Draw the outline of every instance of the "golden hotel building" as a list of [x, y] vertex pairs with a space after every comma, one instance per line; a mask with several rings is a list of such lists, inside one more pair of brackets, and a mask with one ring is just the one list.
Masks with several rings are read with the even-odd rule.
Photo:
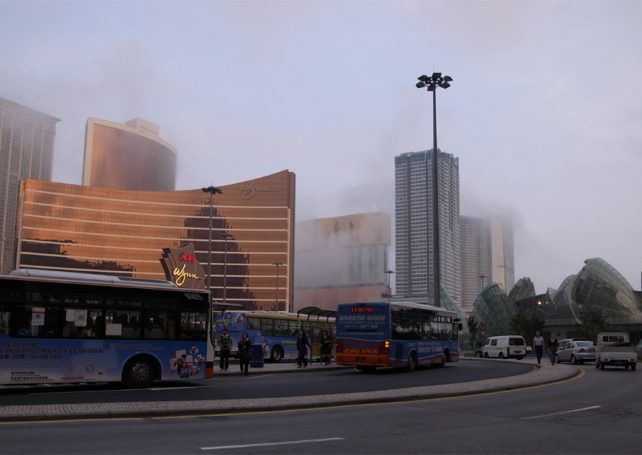
[[[161, 261], [164, 249], [193, 244], [197, 258], [206, 272], [211, 269], [210, 286], [215, 301], [238, 304], [248, 309], [291, 310], [292, 294], [292, 265], [294, 229], [295, 174], [286, 170], [253, 180], [219, 187], [223, 193], [210, 195], [201, 189], [178, 191], [139, 191], [59, 183], [29, 179], [21, 181], [17, 227], [16, 268], [43, 268], [67, 271], [91, 272], [146, 279], [167, 279]], [[212, 229], [210, 248], [210, 221]]]
[[171, 191], [175, 190], [176, 152], [173, 147], [159, 136], [159, 127], [151, 122], [138, 118], [133, 119], [123, 124], [95, 118], [88, 118], [86, 126], [85, 146], [82, 185], [146, 191]]

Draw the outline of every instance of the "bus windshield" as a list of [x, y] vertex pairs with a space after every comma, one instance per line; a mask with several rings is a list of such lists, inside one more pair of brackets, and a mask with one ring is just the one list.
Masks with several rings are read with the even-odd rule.
[[156, 380], [201, 379], [212, 375], [213, 353], [208, 334], [210, 307], [209, 291], [182, 289], [163, 282], [141, 281], [98, 275], [58, 272], [49, 276], [42, 271], [38, 275], [18, 274], [0, 276], [0, 384], [33, 384], [123, 381], [132, 386], [145, 386]]

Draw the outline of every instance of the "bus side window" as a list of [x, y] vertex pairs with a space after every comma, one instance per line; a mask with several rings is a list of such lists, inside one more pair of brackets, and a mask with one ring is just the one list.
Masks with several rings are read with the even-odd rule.
[[168, 338], [167, 327], [168, 329], [168, 316], [167, 312], [161, 311], [147, 311], [147, 318], [144, 330], [144, 338], [149, 339], [161, 339]]
[[182, 312], [180, 320], [180, 331], [179, 335], [180, 339], [199, 339], [203, 338], [206, 328], [206, 323], [207, 315], [203, 313], [192, 313]]
[[275, 335], [278, 336], [287, 336], [288, 334], [288, 321], [286, 320], [274, 320]]
[[0, 334], [8, 334], [9, 332], [9, 322], [10, 312], [8, 311], [3, 311], [0, 307]]
[[261, 331], [263, 336], [275, 336], [275, 333], [273, 321], [270, 319], [263, 318], [262, 320], [261, 318]]
[[260, 320], [257, 318], [251, 317], [247, 317], [247, 325], [248, 329], [255, 330], [260, 330]]
[[31, 308], [21, 308], [19, 309], [15, 309], [10, 313], [9, 328], [9, 332], [11, 336], [20, 337], [31, 337]]
[[295, 320], [288, 320], [288, 335], [291, 336], [296, 336], [298, 335], [299, 327], [300, 329], [299, 321]]

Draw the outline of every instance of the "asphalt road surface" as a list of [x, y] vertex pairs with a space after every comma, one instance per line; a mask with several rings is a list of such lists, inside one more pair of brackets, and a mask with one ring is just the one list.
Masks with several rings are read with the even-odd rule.
[[[388, 454], [411, 453], [464, 454], [632, 454], [642, 453], [642, 373], [620, 370], [600, 371], [587, 364], [582, 377], [560, 383], [500, 393], [398, 403], [344, 406], [340, 407], [237, 415], [215, 415], [198, 417], [125, 419], [121, 420], [0, 424], [0, 438], [3, 454], [184, 454]], [[461, 362], [462, 367], [476, 363]]]
[[118, 384], [41, 387], [24, 387], [0, 391], [0, 405], [20, 405], [149, 401], [180, 401], [253, 398], [267, 398], [372, 391], [463, 382], [517, 375], [530, 371], [534, 367], [526, 363], [470, 361], [462, 361], [448, 364], [445, 368], [424, 368], [413, 372], [390, 369], [378, 370], [373, 373], [361, 373], [352, 368], [316, 369], [312, 371], [297, 371], [295, 364], [290, 373], [264, 373], [259, 369], [253, 370], [250, 376], [220, 375], [214, 379], [205, 381], [165, 383], [146, 389], [128, 389]]

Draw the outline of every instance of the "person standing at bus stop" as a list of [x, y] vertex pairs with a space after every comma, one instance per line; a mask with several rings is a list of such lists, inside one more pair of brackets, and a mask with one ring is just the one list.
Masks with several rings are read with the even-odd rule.
[[238, 343], [238, 350], [240, 362], [240, 366], [242, 374], [247, 375], [249, 374], [249, 367], [251, 356], [252, 343], [247, 333], [246, 332], [242, 334], [241, 338]]
[[540, 331], [536, 331], [536, 333], [532, 341], [532, 346], [535, 352], [538, 364], [541, 364], [541, 359], [543, 354], [544, 344], [544, 338], [541, 336]]
[[227, 371], [229, 367], [229, 361], [230, 353], [232, 345], [232, 341], [227, 329], [224, 329], [222, 335], [219, 340], [220, 354], [220, 370]]
[[332, 338], [327, 330], [323, 330], [321, 338], [321, 360], [326, 366], [330, 364], [331, 359], [332, 343]]
[[298, 334], [297, 339], [296, 345], [298, 354], [297, 361], [298, 368], [307, 367], [308, 359], [307, 360], [308, 347], [311, 347], [310, 343], [307, 338], [303, 329], [300, 329]]

